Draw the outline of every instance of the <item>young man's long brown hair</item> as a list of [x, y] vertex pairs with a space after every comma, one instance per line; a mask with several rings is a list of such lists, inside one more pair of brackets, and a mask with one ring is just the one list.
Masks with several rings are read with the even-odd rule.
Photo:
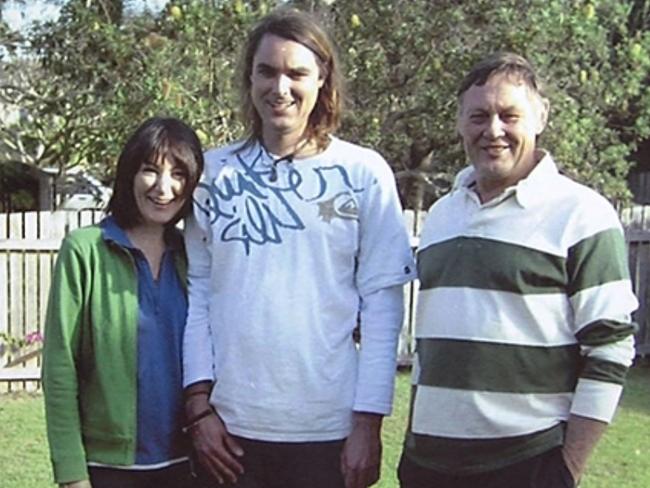
[[282, 8], [270, 14], [259, 22], [249, 34], [240, 67], [240, 90], [242, 119], [246, 130], [246, 146], [262, 139], [262, 121], [254, 106], [251, 95], [251, 78], [254, 56], [264, 35], [270, 34], [302, 44], [314, 53], [321, 77], [324, 81], [319, 91], [317, 102], [310, 116], [305, 135], [307, 139], [314, 140], [320, 150], [327, 146], [329, 135], [339, 127], [343, 103], [343, 84], [338, 59], [334, 45], [329, 36], [311, 16], [296, 9]]

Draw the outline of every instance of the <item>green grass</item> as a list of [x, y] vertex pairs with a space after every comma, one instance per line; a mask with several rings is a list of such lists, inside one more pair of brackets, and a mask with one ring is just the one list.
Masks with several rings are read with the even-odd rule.
[[[636, 367], [631, 370], [622, 403], [614, 420], [591, 460], [580, 488], [650, 488], [650, 365]], [[0, 395], [0, 465], [1, 469], [0, 484], [3, 488], [41, 488], [52, 487], [50, 468], [44, 426], [42, 399], [40, 394], [14, 394]], [[402, 373], [398, 375], [394, 415], [384, 421], [382, 478], [377, 487], [382, 488], [397, 488], [395, 472], [400, 453], [408, 411], [408, 401], [410, 388], [408, 374]]]
[[49, 457], [46, 437], [42, 396], [38, 394], [27, 394], [11, 393], [0, 395], [0, 442], [2, 446], [0, 450], [0, 464], [1, 468], [0, 485], [7, 488], [37, 488], [54, 486], [52, 480], [49, 462]]

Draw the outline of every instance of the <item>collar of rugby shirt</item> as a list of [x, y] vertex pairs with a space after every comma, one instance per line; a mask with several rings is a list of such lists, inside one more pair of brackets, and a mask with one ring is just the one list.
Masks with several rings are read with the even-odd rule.
[[521, 207], [527, 208], [543, 200], [547, 191], [552, 191], [553, 180], [559, 173], [557, 167], [550, 154], [543, 150], [538, 150], [539, 161], [528, 176], [512, 186], [508, 187], [496, 197], [481, 205], [476, 188], [477, 185], [474, 168], [470, 165], [459, 172], [452, 187], [452, 191], [462, 191], [482, 206], [486, 207], [498, 205], [513, 196]]

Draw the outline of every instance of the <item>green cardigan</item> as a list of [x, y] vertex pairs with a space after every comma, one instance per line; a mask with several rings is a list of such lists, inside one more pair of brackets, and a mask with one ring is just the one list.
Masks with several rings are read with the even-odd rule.
[[[137, 351], [138, 300], [136, 267], [130, 252], [112, 241], [105, 240], [99, 224], [74, 231], [65, 238], [59, 253], [51, 286], [45, 326], [42, 376], [48, 437], [55, 480], [59, 483], [88, 479], [87, 461], [115, 465], [129, 465], [134, 463], [136, 445]], [[186, 264], [184, 252], [176, 254], [176, 267], [184, 283], [186, 278]]]

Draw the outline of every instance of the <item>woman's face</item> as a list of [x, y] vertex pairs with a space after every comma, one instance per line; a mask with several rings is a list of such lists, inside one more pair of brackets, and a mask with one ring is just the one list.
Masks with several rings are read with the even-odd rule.
[[142, 224], [147, 226], [158, 225], [163, 226], [172, 220], [182, 208], [186, 199], [183, 194], [187, 179], [187, 175], [184, 169], [166, 159], [154, 163], [144, 162], [134, 177], [134, 197], [141, 216]]

